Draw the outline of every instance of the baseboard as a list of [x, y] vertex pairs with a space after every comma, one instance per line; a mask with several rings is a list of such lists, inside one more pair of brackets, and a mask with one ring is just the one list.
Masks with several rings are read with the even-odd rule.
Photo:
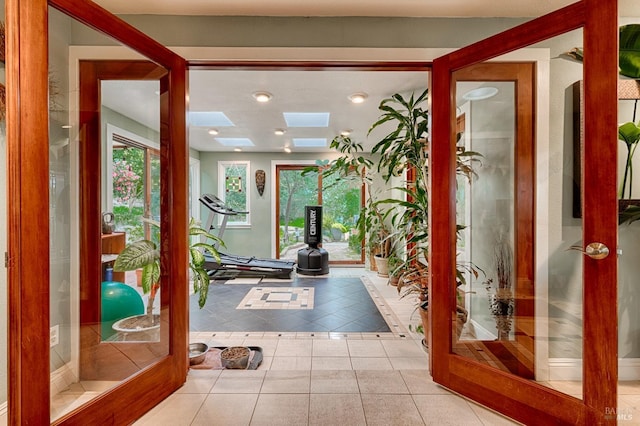
[[471, 318], [470, 322], [472, 326], [477, 340], [492, 341], [497, 339], [497, 335], [491, 332], [472, 319]]
[[50, 386], [51, 398], [57, 395], [61, 392], [67, 390], [73, 383], [77, 383], [78, 379], [73, 372], [71, 365], [68, 363], [51, 373], [50, 378]]
[[[577, 381], [582, 380], [582, 360], [569, 358], [551, 358], [549, 361], [549, 380], [566, 380]], [[618, 360], [618, 373], [619, 381], [625, 381], [640, 380], [640, 358], [626, 358]]]

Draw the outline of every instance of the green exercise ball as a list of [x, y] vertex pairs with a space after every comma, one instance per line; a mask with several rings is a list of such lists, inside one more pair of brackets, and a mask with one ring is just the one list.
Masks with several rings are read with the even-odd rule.
[[101, 285], [101, 320], [102, 340], [107, 340], [116, 333], [112, 328], [114, 322], [123, 318], [144, 313], [144, 303], [141, 295], [132, 287], [120, 282], [108, 281], [104, 281]]

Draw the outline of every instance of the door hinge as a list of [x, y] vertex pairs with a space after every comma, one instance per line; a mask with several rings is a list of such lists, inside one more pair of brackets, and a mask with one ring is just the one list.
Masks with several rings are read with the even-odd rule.
[[8, 252], [5, 252], [4, 256], [5, 260], [5, 268], [8, 268], [9, 266], [9, 257]]

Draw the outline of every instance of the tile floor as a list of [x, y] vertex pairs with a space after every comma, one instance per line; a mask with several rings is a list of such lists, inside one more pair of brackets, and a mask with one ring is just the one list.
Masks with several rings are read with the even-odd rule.
[[[367, 278], [375, 287], [372, 298], [391, 327], [389, 332], [343, 332], [335, 331], [313, 332], [280, 332], [258, 331], [228, 332], [200, 331], [190, 333], [191, 341], [203, 341], [212, 346], [261, 346], [265, 358], [257, 370], [191, 370], [184, 386], [136, 422], [135, 425], [287, 425], [436, 425], [507, 425], [516, 423], [446, 390], [433, 382], [428, 372], [428, 359], [420, 344], [421, 336], [407, 332], [408, 324], [420, 321], [412, 316], [413, 306], [411, 301], [399, 300], [395, 288], [386, 285], [386, 280], [367, 273]], [[362, 274], [362, 270], [345, 270], [332, 269], [332, 275], [343, 277]]]
[[383, 316], [386, 312], [377, 290], [371, 281], [362, 277], [364, 269], [345, 269], [332, 271], [330, 278], [298, 276], [288, 280], [246, 278], [226, 281], [214, 281], [210, 286], [207, 304], [200, 310], [197, 301], [197, 295], [192, 295], [190, 302], [190, 331], [211, 331], [240, 332], [244, 331], [263, 332], [390, 332], [389, 323], [393, 321]]

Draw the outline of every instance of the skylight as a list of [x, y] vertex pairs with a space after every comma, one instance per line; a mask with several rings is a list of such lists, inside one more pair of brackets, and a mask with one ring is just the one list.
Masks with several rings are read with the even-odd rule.
[[192, 126], [215, 127], [225, 127], [234, 126], [233, 122], [222, 112], [208, 111], [189, 111], [189, 121]]
[[294, 138], [292, 139], [294, 146], [299, 147], [306, 147], [310, 148], [325, 147], [327, 146], [327, 138]]
[[329, 112], [309, 113], [284, 112], [283, 115], [288, 127], [328, 127], [330, 114]]
[[219, 137], [215, 138], [222, 146], [236, 147], [243, 147], [254, 146], [253, 142], [248, 138], [226, 138]]

